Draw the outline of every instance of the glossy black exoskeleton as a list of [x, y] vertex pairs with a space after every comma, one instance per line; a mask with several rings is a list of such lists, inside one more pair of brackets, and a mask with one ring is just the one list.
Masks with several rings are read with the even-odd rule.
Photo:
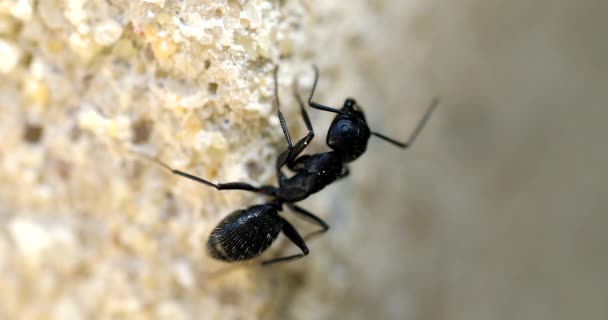
[[[285, 219], [278, 214], [285, 203], [293, 213], [322, 228], [314, 233], [321, 233], [326, 231], [330, 228], [324, 221], [306, 210], [294, 204], [299, 201], [318, 191], [346, 174], [340, 157], [333, 152], [298, 157], [314, 137], [313, 129], [301, 99], [297, 93], [295, 94], [300, 106], [301, 113], [309, 131], [306, 136], [293, 145], [279, 104], [277, 77], [278, 67], [274, 72], [275, 102], [278, 114], [288, 147], [277, 159], [276, 166], [279, 187], [267, 185], [258, 187], [242, 182], [214, 183], [188, 173], [174, 169], [157, 159], [152, 159], [173, 173], [215, 188], [219, 190], [243, 190], [257, 193], [272, 197], [272, 200], [265, 204], [255, 205], [245, 209], [235, 211], [222, 220], [212, 231], [207, 243], [208, 254], [215, 259], [231, 262], [241, 261], [251, 259], [260, 255], [269, 247], [282, 231], [288, 239], [298, 246], [302, 253], [287, 256], [264, 261], [264, 265], [298, 259], [308, 254], [309, 250], [304, 240], [297, 230]], [[287, 178], [281, 170], [286, 165], [295, 172], [293, 176]]]
[[[278, 66], [274, 71], [274, 91], [278, 117], [288, 146], [278, 157], [275, 166], [279, 187], [267, 185], [258, 187], [242, 182], [214, 183], [171, 167], [156, 159], [152, 159], [175, 174], [221, 190], [243, 190], [257, 193], [272, 197], [269, 202], [233, 212], [221, 221], [212, 232], [207, 243], [207, 251], [211, 257], [228, 262], [248, 260], [258, 256], [268, 249], [281, 231], [300, 249], [301, 253], [263, 261], [264, 265], [295, 260], [308, 254], [309, 250], [304, 240], [297, 230], [285, 219], [278, 214], [285, 203], [295, 214], [322, 228], [317, 233], [325, 232], [330, 228], [324, 221], [306, 210], [294, 204], [321, 190], [328, 185], [350, 174], [345, 164], [354, 160], [365, 152], [370, 135], [374, 135], [403, 148], [410, 146], [428, 119], [436, 104], [435, 100], [406, 143], [401, 143], [378, 133], [370, 131], [363, 113], [353, 99], [347, 99], [342, 109], [336, 109], [322, 105], [312, 101], [318, 78], [318, 71], [315, 66], [315, 79], [307, 104], [313, 108], [338, 113], [328, 130], [327, 144], [333, 150], [329, 152], [299, 156], [314, 138], [314, 132], [303, 102], [297, 91], [297, 82], [294, 95], [299, 104], [302, 117], [308, 130], [307, 135], [293, 144], [283, 115], [280, 108], [277, 79]], [[285, 165], [295, 173], [289, 178], [281, 171]]]
[[366, 151], [369, 138], [372, 134], [400, 148], [406, 148], [411, 147], [417, 137], [438, 105], [439, 100], [437, 98], [433, 99], [423, 116], [405, 142], [400, 142], [377, 132], [371, 131], [368, 125], [362, 110], [355, 100], [351, 98], [346, 99], [341, 109], [332, 108], [312, 101], [319, 77], [319, 72], [317, 67], [313, 66], [315, 74], [313, 85], [308, 100], [308, 105], [313, 108], [338, 114], [333, 120], [328, 130], [326, 141], [327, 145], [339, 155], [344, 163], [354, 161]]
[[227, 261], [239, 261], [249, 259], [258, 256], [267, 249], [278, 236], [280, 232], [285, 227], [290, 224], [277, 214], [277, 211], [281, 209], [277, 204], [263, 204], [253, 206], [243, 210], [237, 210], [229, 215], [214, 229], [209, 238], [207, 245], [207, 250], [210, 256], [216, 259]]

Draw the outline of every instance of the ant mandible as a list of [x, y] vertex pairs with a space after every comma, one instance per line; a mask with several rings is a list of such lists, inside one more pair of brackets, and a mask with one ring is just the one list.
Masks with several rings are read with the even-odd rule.
[[[345, 164], [354, 160], [365, 151], [370, 133], [403, 148], [410, 146], [430, 116], [436, 105], [436, 100], [427, 111], [406, 143], [401, 143], [378, 133], [369, 130], [364, 116], [353, 99], [347, 99], [341, 110], [331, 108], [312, 101], [318, 78], [318, 69], [314, 66], [315, 78], [308, 101], [310, 107], [338, 114], [330, 126], [327, 138], [327, 143], [333, 151], [323, 153], [299, 156], [314, 138], [314, 132], [303, 102], [295, 87], [294, 95], [300, 107], [301, 113], [309, 133], [294, 145], [292, 141], [283, 115], [281, 111], [278, 93], [278, 65], [274, 70], [274, 93], [278, 116], [288, 147], [278, 157], [275, 165], [279, 187], [268, 185], [258, 187], [242, 182], [214, 183], [183, 171], [174, 169], [156, 158], [151, 159], [175, 174], [220, 190], [243, 190], [265, 195], [274, 198], [267, 203], [232, 212], [217, 225], [211, 233], [207, 242], [207, 252], [213, 258], [228, 262], [234, 262], [252, 259], [260, 255], [269, 248], [281, 231], [300, 249], [302, 253], [263, 261], [262, 265], [291, 261], [301, 258], [309, 254], [309, 250], [304, 240], [297, 230], [285, 219], [278, 214], [285, 203], [295, 214], [322, 228], [316, 234], [329, 230], [329, 225], [312, 213], [294, 204], [319, 191], [333, 182], [346, 176], [349, 172]], [[288, 179], [281, 170], [285, 165], [295, 173]]]

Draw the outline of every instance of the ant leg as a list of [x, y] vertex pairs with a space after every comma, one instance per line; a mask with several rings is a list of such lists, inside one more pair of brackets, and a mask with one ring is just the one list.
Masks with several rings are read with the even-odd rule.
[[172, 173], [186, 178], [206, 185], [212, 187], [216, 188], [218, 190], [243, 190], [252, 192], [259, 193], [266, 195], [274, 195], [276, 191], [276, 187], [268, 186], [256, 187], [244, 182], [214, 183], [186, 172], [174, 169], [168, 165], [156, 158], [150, 157], [146, 155], [138, 154], [160, 165]]
[[345, 178], [346, 177], [350, 175], [350, 171], [348, 167], [344, 165], [343, 170], [338, 178], [339, 179]]
[[308, 146], [313, 139], [315, 135], [311, 122], [307, 113], [305, 109], [304, 104], [297, 90], [297, 80], [294, 84], [293, 92], [294, 96], [298, 102], [300, 109], [302, 117], [306, 125], [308, 132], [306, 136], [297, 142], [293, 148], [290, 156], [286, 159], [288, 164], [292, 163], [295, 158]]
[[280, 110], [280, 104], [278, 92], [278, 68], [279, 70], [278, 64], [273, 71], [274, 83], [274, 90], [275, 102], [277, 109], [278, 116], [284, 135], [286, 140], [288, 144], [288, 148], [290, 151], [293, 147], [290, 135], [287, 127], [286, 122], [282, 113]]
[[273, 259], [264, 261], [260, 264], [267, 265], [276, 263], [287, 262], [299, 259], [309, 254], [309, 250], [304, 240], [298, 232], [288, 221], [281, 217], [282, 223], [283, 223], [282, 230], [289, 240], [299, 247], [302, 253]]
[[321, 233], [326, 231], [329, 230], [330, 226], [324, 221], [312, 213], [296, 205], [292, 204], [288, 204], [288, 205], [294, 212], [295, 213], [309, 222], [319, 226], [322, 228], [319, 232]]
[[312, 133], [314, 137], [314, 134], [311, 122], [307, 113], [305, 109], [304, 104], [300, 95], [298, 91], [298, 83], [297, 79], [295, 80], [293, 84], [293, 93], [300, 107], [302, 117], [303, 117], [304, 121], [309, 132], [309, 134]]
[[406, 142], [400, 142], [384, 135], [373, 131], [371, 133], [376, 136], [398, 147], [405, 149], [411, 147], [417, 137], [428, 121], [432, 113], [436, 108], [438, 106], [439, 100], [437, 97], [435, 97], [425, 112], [423, 116], [416, 126], [415, 128], [408, 138]]
[[301, 113], [309, 132], [306, 136], [297, 142], [295, 146], [293, 144], [283, 115], [280, 109], [280, 103], [278, 95], [278, 65], [274, 70], [274, 80], [275, 84], [274, 88], [275, 94], [275, 103], [277, 107], [277, 112], [285, 138], [288, 144], [288, 148], [277, 158], [276, 168], [279, 181], [285, 178], [280, 170], [285, 164], [290, 163], [307, 147], [314, 137], [314, 132], [312, 125], [304, 107], [304, 105], [301, 98], [297, 92], [297, 82], [294, 82], [294, 95], [300, 105]]
[[308, 105], [313, 108], [316, 109], [339, 114], [345, 114], [341, 110], [320, 104], [316, 102], [312, 101], [314, 93], [315, 92], [318, 81], [319, 75], [319, 71], [316, 65], [313, 65], [314, 73], [315, 75], [313, 85], [311, 89], [310, 95], [308, 99]]

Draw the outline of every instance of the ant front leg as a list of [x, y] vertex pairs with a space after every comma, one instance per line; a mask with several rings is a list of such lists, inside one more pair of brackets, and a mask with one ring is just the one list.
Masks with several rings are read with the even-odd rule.
[[278, 157], [276, 165], [277, 174], [280, 182], [284, 177], [280, 169], [286, 164], [292, 163], [295, 158], [307, 147], [314, 137], [314, 131], [311, 122], [305, 109], [301, 98], [297, 91], [297, 80], [294, 84], [294, 95], [300, 106], [301, 114], [308, 130], [308, 134], [294, 145], [293, 145], [285, 119], [280, 109], [280, 103], [278, 93], [278, 65], [274, 71], [274, 80], [275, 84], [274, 88], [275, 94], [275, 102], [277, 109], [278, 116], [285, 138], [288, 144], [288, 148]]
[[287, 164], [292, 164], [295, 159], [310, 143], [314, 137], [314, 131], [310, 120], [301, 97], [298, 92], [297, 88], [298, 84], [297, 79], [294, 83], [293, 92], [294, 96], [298, 103], [300, 108], [301, 114], [306, 126], [308, 131], [307, 135], [296, 143], [292, 150], [291, 155], [287, 160]]

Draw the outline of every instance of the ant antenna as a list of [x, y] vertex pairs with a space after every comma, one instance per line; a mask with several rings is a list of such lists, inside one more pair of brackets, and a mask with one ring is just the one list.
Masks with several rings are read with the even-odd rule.
[[313, 101], [312, 101], [314, 93], [315, 92], [318, 81], [319, 75], [319, 71], [317, 66], [313, 64], [314, 74], [314, 80], [308, 100], [308, 103], [310, 107], [321, 110], [335, 113], [339, 114], [346, 115], [346, 113], [338, 109], [329, 107], [318, 103]]
[[416, 126], [412, 133], [410, 135], [406, 142], [400, 142], [377, 132], [370, 132], [374, 135], [398, 147], [405, 149], [411, 147], [417, 137], [428, 121], [431, 115], [438, 105], [439, 103], [439, 98], [435, 97], [425, 112], [423, 116]]

